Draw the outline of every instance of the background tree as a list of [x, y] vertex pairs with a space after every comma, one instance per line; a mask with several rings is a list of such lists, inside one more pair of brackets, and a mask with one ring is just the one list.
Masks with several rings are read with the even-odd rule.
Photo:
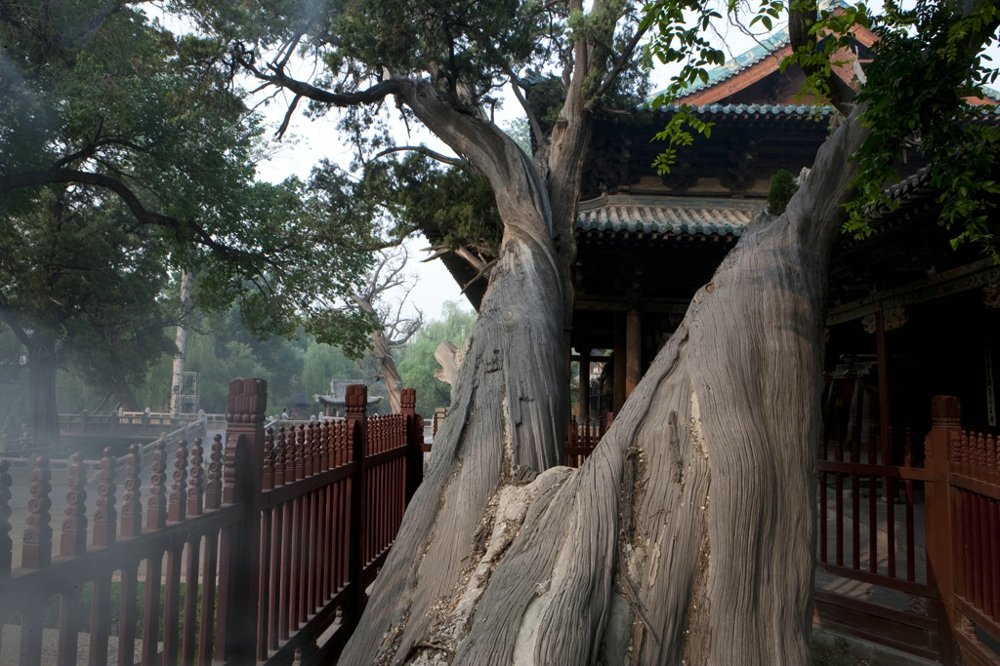
[[127, 390], [163, 349], [163, 328], [181, 315], [165, 313], [162, 294], [167, 270], [184, 269], [196, 274], [195, 303], [202, 310], [225, 312], [235, 302], [246, 326], [256, 334], [293, 334], [302, 328], [358, 354], [366, 346], [371, 320], [348, 299], [355, 281], [367, 268], [373, 231], [367, 226], [325, 224], [328, 207], [321, 194], [295, 179], [279, 184], [254, 183], [254, 168], [263, 148], [260, 118], [246, 107], [217, 42], [194, 35], [175, 35], [139, 10], [145, 3], [104, 0], [90, 3], [0, 3], [0, 266], [4, 279], [0, 318], [26, 347], [31, 388], [29, 408], [38, 438], [52, 441], [58, 434], [54, 385], [55, 367], [72, 367], [93, 387], [113, 387], [124, 406], [135, 406]]
[[14, 358], [25, 358], [28, 414], [22, 417], [30, 424], [37, 445], [56, 446], [59, 434], [55, 376], [60, 368], [70, 369], [100, 391], [113, 393], [124, 406], [137, 408], [129, 387], [142, 377], [152, 362], [171, 346], [163, 331], [170, 317], [157, 298], [167, 283], [163, 257], [154, 245], [143, 243], [143, 233], [129, 234], [122, 229], [121, 216], [125, 214], [117, 205], [101, 209], [64, 188], [40, 198], [34, 213], [0, 218], [0, 321], [22, 344], [9, 351]]
[[362, 310], [371, 314], [379, 324], [369, 335], [371, 342], [370, 356], [376, 373], [383, 381], [392, 413], [400, 413], [402, 384], [392, 352], [408, 342], [423, 324], [423, 314], [417, 309], [414, 314], [403, 313], [413, 284], [404, 273], [409, 255], [403, 245], [392, 250], [384, 250], [379, 253], [374, 265], [353, 297]]
[[437, 407], [448, 407], [451, 399], [451, 386], [436, 379], [437, 362], [434, 354], [442, 342], [449, 342], [459, 349], [464, 346], [476, 319], [475, 314], [460, 307], [459, 303], [449, 301], [444, 304], [441, 319], [427, 322], [401, 351], [398, 365], [403, 385], [416, 388], [417, 404], [417, 412], [429, 419]]

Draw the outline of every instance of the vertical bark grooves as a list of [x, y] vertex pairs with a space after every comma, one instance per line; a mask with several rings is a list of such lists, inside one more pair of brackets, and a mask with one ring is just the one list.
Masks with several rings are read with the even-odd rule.
[[[345, 655], [348, 663], [371, 663], [382, 646], [381, 663], [594, 663], [804, 663], [808, 661], [813, 535], [813, 447], [817, 437], [822, 320], [827, 258], [849, 190], [851, 170], [843, 165], [867, 133], [851, 118], [821, 150], [812, 173], [780, 219], [755, 221], [706, 286], [696, 294], [685, 318], [626, 403], [601, 445], [578, 471], [540, 474], [522, 496], [533, 503], [508, 524], [497, 508], [505, 485], [521, 483], [517, 465], [540, 471], [553, 465], [565, 385], [560, 349], [562, 321], [557, 315], [559, 267], [535, 236], [510, 229], [457, 385], [453, 408], [436, 442], [433, 467], [411, 506], [365, 617]], [[463, 598], [459, 631], [440, 632]], [[474, 543], [478, 536], [503, 534], [503, 545]], [[427, 647], [444, 634], [450, 644]]]
[[437, 624], [446, 620], [467, 569], [474, 564], [475, 537], [488, 512], [488, 504], [504, 483], [517, 476], [519, 467], [539, 471], [556, 465], [561, 447], [559, 428], [567, 391], [565, 361], [561, 352], [563, 329], [561, 312], [553, 310], [553, 303], [561, 303], [562, 291], [551, 249], [517, 234], [507, 234], [472, 336], [469, 349], [461, 366], [450, 413], [437, 436], [430, 470], [410, 505], [395, 544], [373, 590], [371, 603], [344, 654], [345, 663], [390, 663], [411, 654]]

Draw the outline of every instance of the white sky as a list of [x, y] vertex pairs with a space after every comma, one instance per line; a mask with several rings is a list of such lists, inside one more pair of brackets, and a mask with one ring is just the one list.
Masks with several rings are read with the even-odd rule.
[[[313, 166], [325, 158], [346, 168], [351, 158], [350, 149], [343, 144], [337, 130], [335, 112], [313, 120], [298, 112], [292, 118], [287, 132], [280, 142], [276, 142], [268, 159], [258, 165], [257, 172], [260, 179], [276, 182], [292, 175], [307, 180]], [[473, 310], [441, 260], [427, 261], [429, 242], [421, 235], [407, 241], [406, 245], [410, 258], [406, 272], [411, 275], [415, 285], [408, 297], [408, 302], [422, 312], [425, 321], [440, 319], [443, 304], [447, 301], [457, 301], [467, 310]], [[261, 109], [272, 128], [277, 128], [285, 113], [287, 103], [280, 94], [268, 107]], [[404, 141], [407, 145], [423, 144], [445, 153], [451, 152], [430, 134], [424, 131], [415, 133]]]

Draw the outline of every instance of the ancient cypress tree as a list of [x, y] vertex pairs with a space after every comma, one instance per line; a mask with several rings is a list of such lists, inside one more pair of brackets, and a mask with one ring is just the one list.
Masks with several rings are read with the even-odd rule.
[[[801, 65], [844, 115], [782, 215], [757, 220], [704, 287], [593, 455], [578, 471], [558, 466], [568, 403], [564, 327], [573, 296], [567, 274], [574, 255], [573, 229], [593, 111], [614, 95], [626, 94], [643, 38], [655, 28], [654, 52], [671, 60], [695, 56], [680, 79], [695, 77], [720, 57], [701, 36], [719, 15], [703, 2], [662, 0], [644, 8], [632, 2], [455, 2], [382, 0], [344, 3], [243, 3], [235, 10], [204, 1], [187, 3], [202, 28], [234, 41], [233, 59], [259, 80], [289, 92], [293, 109], [304, 98], [314, 112], [345, 108], [347, 130], [377, 127], [376, 112], [394, 103], [409, 121], [417, 120], [454, 151], [455, 158], [418, 148], [484, 178], [493, 195], [503, 234], [445, 423], [437, 436], [432, 466], [413, 501], [343, 660], [349, 663], [573, 664], [578, 663], [807, 663], [811, 609], [814, 507], [813, 444], [818, 438], [823, 314], [830, 247], [845, 222], [863, 225], [863, 205], [845, 208], [858, 191], [858, 169], [865, 169], [869, 199], [877, 199], [904, 137], [920, 136], [934, 165], [962, 150], [969, 126], [963, 97], [990, 76], [979, 56], [998, 26], [993, 2], [919, 2], [912, 12], [890, 3], [879, 27], [885, 45], [860, 97], [827, 74], [840, 19], [808, 2], [792, 2], [791, 31]], [[507, 84], [522, 102], [535, 138], [531, 157], [491, 121], [489, 109], [497, 89]], [[961, 220], [980, 220], [990, 183], [966, 174]], [[297, 79], [291, 64], [296, 53], [316, 57], [324, 66], [314, 80]], [[755, 21], [767, 27], [785, 11], [780, 2], [763, 4]], [[903, 92], [891, 83], [907, 76], [925, 88]], [[371, 154], [386, 151], [385, 133], [379, 133]], [[676, 140], [688, 130], [676, 123], [665, 135]], [[996, 135], [977, 135], [996, 155]], [[974, 223], [956, 231], [984, 238]], [[866, 11], [853, 9], [849, 20], [869, 20]], [[696, 24], [684, 23], [688, 10], [698, 17]]]

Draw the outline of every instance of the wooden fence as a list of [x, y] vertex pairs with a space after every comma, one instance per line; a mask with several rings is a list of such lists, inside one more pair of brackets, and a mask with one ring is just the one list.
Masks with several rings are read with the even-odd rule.
[[933, 427], [926, 440], [926, 466], [934, 476], [928, 496], [928, 564], [941, 597], [944, 614], [950, 629], [951, 638], [956, 645], [966, 666], [1000, 664], [1000, 448], [996, 436], [962, 430], [960, 402], [956, 397], [938, 396], [932, 405]]
[[579, 423], [572, 416], [564, 450], [565, 464], [572, 467], [579, 467], [583, 462], [590, 455], [614, 420], [614, 413], [608, 412], [596, 422]]
[[865, 443], [829, 436], [822, 441], [817, 465], [818, 483], [817, 622], [822, 626], [948, 663], [955, 663], [960, 650], [965, 664], [994, 664], [1000, 662], [1000, 449], [995, 436], [962, 431], [958, 398], [939, 396], [932, 400], [932, 428], [924, 440], [923, 465], [916, 465], [909, 430], [899, 439], [901, 464], [894, 459], [893, 447], [873, 434]]
[[31, 475], [30, 497], [19, 566], [14, 569], [10, 522], [12, 486], [8, 463], [0, 460], [0, 625], [15, 629], [1, 634], [18, 646], [0, 644], [0, 654], [16, 654], [19, 665], [107, 663], [113, 651], [118, 664], [290, 663], [297, 654], [305, 662], [327, 663], [345, 641], [365, 604], [365, 589], [383, 560], [422, 472], [422, 425], [411, 388], [403, 391], [403, 414], [367, 417], [365, 387], [349, 386], [345, 420], [264, 430], [266, 382], [253, 379], [230, 382], [226, 438], [217, 436], [206, 452], [200, 440], [171, 447], [162, 442], [153, 449], [149, 487], [141, 488], [143, 460], [134, 446], [121, 470], [108, 450], [101, 461], [95, 506], [88, 511], [85, 466], [77, 455], [69, 466], [64, 517], [57, 540], [51, 527], [52, 475], [48, 461], [38, 458]]

